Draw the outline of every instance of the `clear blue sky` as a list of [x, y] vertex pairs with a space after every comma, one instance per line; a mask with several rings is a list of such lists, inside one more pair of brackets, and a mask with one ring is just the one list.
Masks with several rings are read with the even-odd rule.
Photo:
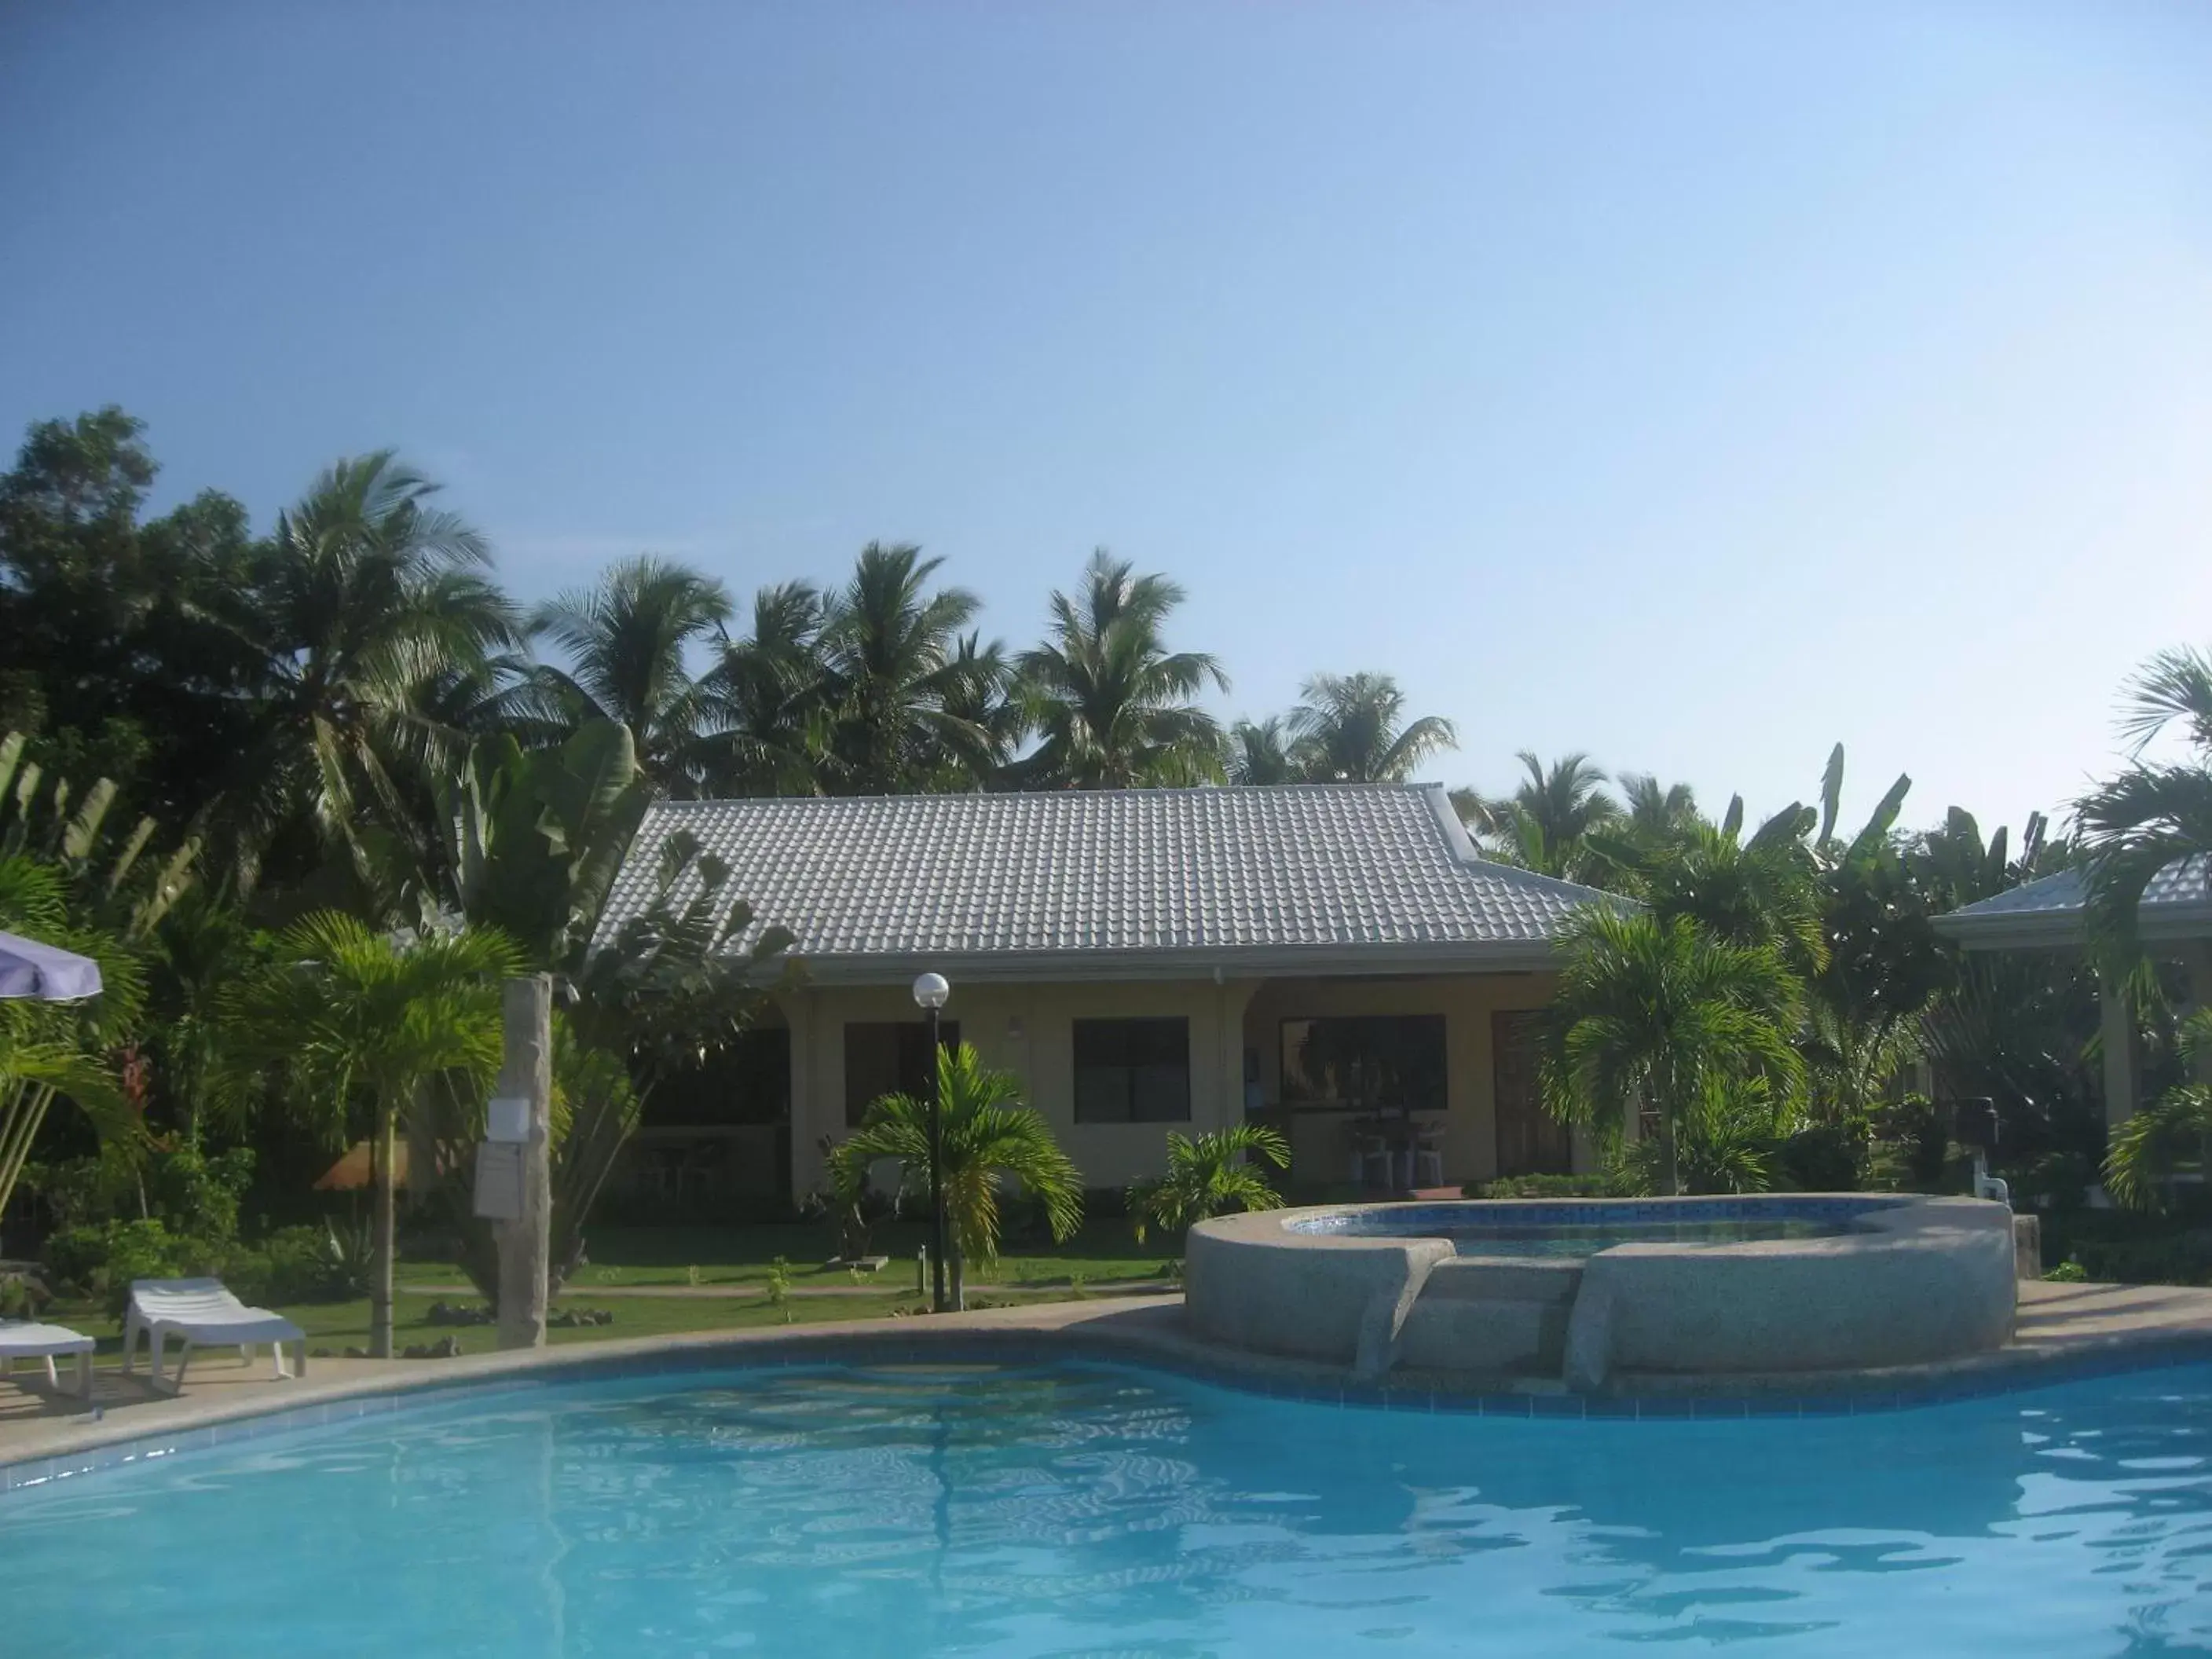
[[1495, 788], [1522, 746], [1688, 780], [1715, 805], [1740, 788], [1757, 813], [1813, 790], [1829, 744], [1844, 740], [1860, 807], [1902, 769], [1917, 778], [1908, 822], [1962, 802], [1990, 824], [2066, 799], [2111, 761], [2113, 689], [2142, 655], [2212, 630], [2212, 4], [1502, 4], [308, 5], [0, 7], [0, 429], [115, 400], [149, 420], [167, 498], [218, 485], [266, 518], [334, 455], [396, 444], [496, 538], [507, 581], [533, 598], [637, 549], [692, 559], [741, 592], [795, 574], [834, 579], [868, 538], [920, 540], [988, 602], [991, 629], [1021, 643], [1096, 544], [1186, 582], [1178, 640], [1226, 658], [1237, 713], [1279, 708], [1312, 669], [1386, 668], [1464, 737], [1437, 775]]

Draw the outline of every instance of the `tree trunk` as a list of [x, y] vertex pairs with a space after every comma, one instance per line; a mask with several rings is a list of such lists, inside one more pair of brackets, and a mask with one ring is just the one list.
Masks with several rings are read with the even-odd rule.
[[1677, 1126], [1672, 1115], [1662, 1112], [1660, 1121], [1663, 1176], [1666, 1190], [1668, 1195], [1681, 1195], [1683, 1188], [1679, 1165]]
[[396, 1213], [394, 1167], [396, 1153], [396, 1115], [388, 1105], [380, 1104], [373, 1151], [376, 1210], [372, 1268], [370, 1352], [374, 1358], [391, 1358], [393, 1353], [394, 1321], [393, 1316], [396, 1250]]
[[949, 1253], [949, 1289], [951, 1310], [957, 1312], [965, 1312], [964, 1291], [964, 1258], [956, 1246]]

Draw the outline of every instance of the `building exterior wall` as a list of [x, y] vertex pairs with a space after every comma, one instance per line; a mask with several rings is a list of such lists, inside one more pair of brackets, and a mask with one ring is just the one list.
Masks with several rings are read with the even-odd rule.
[[[1091, 1188], [1118, 1187], [1161, 1169], [1168, 1133], [1200, 1133], [1242, 1121], [1245, 1104], [1245, 1051], [1256, 1051], [1265, 1103], [1277, 1103], [1281, 1019], [1325, 1014], [1439, 1013], [1446, 1018], [1448, 1124], [1443, 1146], [1447, 1176], [1454, 1182], [1488, 1177], [1496, 1165], [1490, 1018], [1492, 1012], [1545, 1006], [1556, 983], [1551, 975], [1524, 973], [1396, 979], [1309, 979], [1053, 983], [956, 983], [945, 1012], [986, 1064], [1020, 1076], [1030, 1103], [1043, 1113]], [[1189, 1019], [1191, 1118], [1187, 1123], [1080, 1124], [1074, 1121], [1073, 1027], [1076, 1019], [1180, 1016]], [[817, 1189], [823, 1178], [820, 1141], [844, 1135], [844, 1029], [850, 1022], [909, 1021], [920, 1017], [905, 987], [807, 987], [781, 994], [779, 1004], [792, 1029], [793, 1176], [795, 1194]], [[1315, 1139], [1312, 1170], [1300, 1170], [1300, 1179], [1338, 1180], [1328, 1151]], [[1298, 1154], [1310, 1156], [1303, 1124]]]
[[[1116, 1187], [1161, 1168], [1166, 1133], [1199, 1133], [1237, 1121], [1242, 1111], [1240, 1014], [1251, 988], [1235, 982], [1178, 981], [1079, 984], [957, 984], [944, 1018], [959, 1022], [961, 1041], [975, 1047], [984, 1063], [1021, 1077], [1029, 1103], [1044, 1114], [1089, 1188]], [[1073, 1030], [1075, 1019], [1182, 1016], [1189, 1020], [1191, 1115], [1188, 1123], [1079, 1124], [1074, 1121]], [[854, 1022], [915, 1020], [919, 1015], [905, 988], [802, 988], [782, 1000], [793, 1031], [793, 1190], [802, 1194], [821, 1185], [821, 1139], [845, 1134], [844, 1028]]]

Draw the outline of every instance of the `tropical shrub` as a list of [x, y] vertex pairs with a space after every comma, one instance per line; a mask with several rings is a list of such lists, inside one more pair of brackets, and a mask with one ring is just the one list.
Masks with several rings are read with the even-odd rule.
[[[1016, 1182], [1046, 1206], [1053, 1237], [1064, 1241], [1082, 1221], [1081, 1178], [1041, 1114], [1022, 1103], [1019, 1082], [1010, 1073], [984, 1067], [974, 1047], [964, 1044], [939, 1053], [942, 1182], [951, 1249], [950, 1267], [956, 1307], [961, 1305], [962, 1265], [970, 1259], [987, 1265], [996, 1259], [1000, 1237], [1002, 1188]], [[890, 1093], [872, 1103], [863, 1124], [836, 1149], [831, 1159], [833, 1181], [849, 1182], [880, 1161], [896, 1161], [902, 1171], [902, 1191], [914, 1193], [926, 1206], [930, 1164], [929, 1105], [910, 1095]]]
[[1872, 1118], [1873, 1139], [1869, 1152], [1869, 1185], [1878, 1190], [1936, 1191], [1942, 1186], [1950, 1154], [1948, 1127], [1942, 1112], [1926, 1096], [1915, 1093], [1879, 1109]]
[[1711, 937], [1686, 915], [1668, 918], [1592, 904], [1570, 924], [1558, 1000], [1557, 1042], [1544, 1055], [1541, 1069], [1545, 1103], [1556, 1115], [1616, 1137], [1647, 1109], [1657, 1118], [1651, 1147], [1632, 1142], [1620, 1154], [1629, 1179], [1650, 1190], [1673, 1194], [1698, 1181], [1716, 1191], [1759, 1190], [1771, 1179], [1763, 1145], [1774, 1136], [1802, 1083], [1803, 1063], [1793, 1042], [1802, 1006], [1802, 986], [1772, 944], [1734, 944]]
[[303, 1224], [277, 1230], [255, 1245], [237, 1247], [228, 1256], [224, 1271], [226, 1284], [243, 1299], [265, 1306], [344, 1300], [367, 1291], [366, 1276], [344, 1273], [332, 1255], [331, 1229]]
[[[2091, 1224], [2051, 1231], [2063, 1245], [2046, 1244], [2046, 1250], [2063, 1249], [2065, 1260], [2079, 1262], [2087, 1279], [2099, 1282], [2203, 1285], [2212, 1283], [2212, 1226], [2120, 1212], [2125, 1221], [2164, 1223], [2118, 1227]], [[2082, 1212], [2082, 1218], [2113, 1216], [2113, 1212]]]
[[2165, 1205], [2166, 1180], [2183, 1170], [2212, 1171], [2212, 1087], [2194, 1083], [2171, 1089], [2154, 1102], [2142, 1108], [2112, 1132], [2104, 1169], [2105, 1186], [2115, 1200], [2131, 1208], [2156, 1209]]
[[836, 1138], [823, 1135], [817, 1144], [825, 1163], [826, 1183], [800, 1203], [799, 1209], [804, 1218], [825, 1219], [833, 1232], [835, 1258], [850, 1262], [865, 1260], [872, 1255], [873, 1228], [896, 1212], [894, 1200], [877, 1191], [868, 1179], [866, 1167], [835, 1160]]
[[1587, 1199], [1620, 1195], [1612, 1176], [1605, 1174], [1586, 1175], [1537, 1174], [1505, 1177], [1486, 1182], [1468, 1183], [1462, 1190], [1468, 1198], [1483, 1200]]
[[241, 1201], [251, 1182], [255, 1156], [243, 1146], [210, 1156], [197, 1146], [152, 1144], [136, 1152], [112, 1144], [97, 1154], [35, 1170], [35, 1188], [57, 1224], [40, 1255], [60, 1279], [96, 1291], [105, 1280], [105, 1255], [112, 1250], [149, 1260], [182, 1254], [206, 1262], [223, 1262], [236, 1250]]
[[240, 1204], [251, 1182], [254, 1155], [242, 1147], [210, 1156], [190, 1146], [154, 1148], [143, 1159], [126, 1163], [110, 1155], [73, 1160], [42, 1173], [40, 1193], [63, 1223], [42, 1248], [41, 1262], [53, 1280], [122, 1312], [132, 1279], [215, 1275], [247, 1301], [284, 1304], [342, 1299], [366, 1290], [359, 1274], [344, 1272], [330, 1226], [289, 1226], [249, 1244], [239, 1237]]
[[[2130, 1208], [2152, 1210], [2166, 1207], [2171, 1177], [2185, 1170], [2212, 1174], [2212, 1086], [2194, 1080], [2172, 1086], [2111, 1132], [2104, 1167], [2105, 1187], [2117, 1202]], [[2212, 1059], [2212, 1012], [2199, 1011], [2183, 1022], [2178, 1033], [2181, 1052], [2194, 1065]]]
[[120, 1316], [127, 1307], [131, 1283], [138, 1279], [224, 1275], [235, 1249], [234, 1242], [172, 1231], [161, 1219], [143, 1218], [73, 1227], [48, 1237], [40, 1260], [57, 1287], [99, 1300], [112, 1316]]
[[2063, 1210], [2078, 1208], [2087, 1203], [2088, 1189], [2100, 1179], [2098, 1163], [2080, 1152], [2063, 1151], [2044, 1154], [2008, 1172], [2007, 1179], [2012, 1201], [2015, 1209]]
[[251, 1185], [256, 1160], [252, 1149], [240, 1146], [212, 1154], [193, 1145], [153, 1148], [143, 1161], [143, 1193], [149, 1213], [167, 1220], [173, 1228], [214, 1239], [230, 1239], [239, 1235], [242, 1201]]
[[1785, 1138], [1775, 1147], [1774, 1169], [1777, 1182], [1802, 1192], [1844, 1192], [1861, 1190], [1867, 1182], [1869, 1146], [1865, 1133], [1850, 1123], [1814, 1123]]
[[392, 1352], [396, 1219], [392, 1176], [398, 1127], [420, 1107], [434, 1084], [481, 1099], [500, 1063], [502, 1048], [500, 981], [516, 969], [516, 952], [502, 935], [489, 930], [398, 941], [341, 913], [324, 911], [298, 922], [282, 937], [276, 961], [231, 989], [224, 1006], [240, 1062], [267, 1076], [334, 1141], [343, 1143], [366, 1129], [376, 1150], [377, 1266], [372, 1286], [371, 1352], [386, 1358]]
[[1279, 1207], [1282, 1200], [1257, 1164], [1264, 1163], [1285, 1170], [1291, 1159], [1288, 1143], [1278, 1130], [1254, 1124], [1241, 1124], [1192, 1138], [1171, 1132], [1167, 1137], [1166, 1173], [1130, 1184], [1127, 1203], [1137, 1243], [1146, 1244], [1151, 1229], [1178, 1236], [1199, 1221], [1237, 1211], [1262, 1211]]
[[1706, 1103], [1679, 1121], [1672, 1146], [1663, 1134], [1616, 1143], [1609, 1165], [1613, 1188], [1626, 1195], [1739, 1194], [1766, 1192], [1775, 1185], [1778, 1161], [1772, 1110], [1766, 1101], [1753, 1095]]

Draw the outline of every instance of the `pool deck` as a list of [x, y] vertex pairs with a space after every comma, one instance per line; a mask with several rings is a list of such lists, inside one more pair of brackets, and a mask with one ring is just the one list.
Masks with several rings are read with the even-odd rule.
[[1879, 1409], [2137, 1366], [2212, 1358], [2212, 1288], [2024, 1282], [2015, 1336], [2003, 1349], [1948, 1364], [1876, 1371], [1745, 1376], [1633, 1376], [1587, 1402], [1553, 1381], [1395, 1373], [1377, 1385], [1358, 1385], [1340, 1368], [1243, 1352], [1196, 1339], [1185, 1328], [1179, 1295], [1094, 1298], [921, 1318], [865, 1320], [570, 1344], [546, 1349], [418, 1361], [314, 1360], [302, 1380], [272, 1379], [265, 1353], [249, 1369], [217, 1350], [196, 1359], [181, 1395], [171, 1397], [110, 1365], [95, 1370], [93, 1405], [23, 1387], [0, 1380], [0, 1488], [63, 1472], [73, 1458], [131, 1442], [148, 1450], [189, 1435], [204, 1444], [210, 1431], [280, 1412], [293, 1424], [351, 1416], [364, 1402], [380, 1407], [458, 1384], [616, 1371], [702, 1369], [714, 1364], [833, 1363], [842, 1352], [879, 1364], [1054, 1354], [1150, 1363], [1260, 1392], [1406, 1409], [1504, 1408], [1515, 1415], [1747, 1415], [1824, 1398]]

